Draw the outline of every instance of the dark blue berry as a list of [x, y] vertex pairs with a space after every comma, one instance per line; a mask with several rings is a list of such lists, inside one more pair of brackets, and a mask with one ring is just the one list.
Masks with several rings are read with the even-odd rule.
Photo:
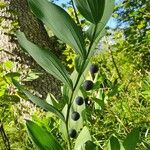
[[99, 68], [98, 69], [98, 65], [94, 64], [93, 63], [90, 67], [90, 71], [92, 74], [97, 73]]
[[71, 138], [75, 138], [77, 134], [76, 130], [74, 129], [70, 129], [69, 131], [69, 135]]
[[80, 114], [77, 112], [73, 112], [71, 116], [71, 118], [75, 121], [76, 121], [80, 118]]
[[83, 88], [87, 91], [91, 90], [93, 87], [93, 82], [90, 80], [86, 80], [83, 84]]
[[84, 101], [82, 97], [80, 96], [79, 95], [76, 99], [76, 104], [78, 105], [82, 105]]

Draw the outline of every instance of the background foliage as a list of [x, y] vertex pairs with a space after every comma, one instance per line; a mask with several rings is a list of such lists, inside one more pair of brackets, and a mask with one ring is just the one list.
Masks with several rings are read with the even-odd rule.
[[[95, 89], [95, 94], [97, 94], [97, 89], [101, 89], [103, 104], [101, 108], [97, 107], [96, 111], [91, 112], [91, 108], [95, 107], [93, 103], [94, 99], [94, 93], [87, 102], [87, 113], [92, 114], [87, 120], [87, 124], [91, 130], [92, 138], [95, 139], [95, 143], [100, 144], [102, 148], [106, 145], [107, 141], [112, 134], [115, 134], [123, 140], [132, 129], [136, 127], [140, 127], [140, 141], [137, 147], [138, 150], [145, 150], [150, 148], [150, 134], [149, 130], [150, 124], [150, 93], [149, 95], [150, 87], [150, 62], [149, 64], [150, 56], [150, 33], [149, 29], [150, 15], [150, 9], [149, 11], [150, 2], [139, 0], [137, 1], [125, 1], [117, 6], [114, 15], [117, 21], [117, 25], [115, 29], [108, 27], [107, 33], [100, 43], [99, 49], [93, 58], [93, 62], [99, 64], [99, 72], [96, 79], [97, 86]], [[44, 112], [30, 103], [23, 102], [21, 98], [22, 94], [18, 96], [13, 91], [13, 93], [8, 90], [12, 86], [8, 76], [20, 76], [21, 71], [15, 72], [15, 74], [9, 74], [9, 71], [12, 70], [13, 62], [3, 62], [0, 67], [1, 72], [0, 77], [0, 115], [1, 121], [2, 121], [12, 149], [34, 149], [33, 146], [26, 133], [23, 119], [25, 115], [34, 119], [34, 120], [39, 122], [39, 125], [44, 126], [55, 135], [56, 135], [63, 144], [63, 141], [60, 135], [57, 135], [58, 127], [59, 123], [55, 117], [48, 113]], [[72, 60], [74, 59], [74, 55], [71, 50], [67, 45], [64, 53], [67, 60]], [[3, 150], [5, 146], [1, 137], [0, 138], [0, 148]], [[73, 61], [71, 63], [67, 62], [66, 65], [70, 67], [74, 66]], [[30, 105], [31, 109], [26, 106]]]

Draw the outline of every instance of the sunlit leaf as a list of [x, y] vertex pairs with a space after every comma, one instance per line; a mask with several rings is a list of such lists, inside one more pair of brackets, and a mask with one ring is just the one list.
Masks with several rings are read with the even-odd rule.
[[77, 150], [81, 150], [79, 149], [83, 148], [84, 144], [88, 141], [91, 141], [92, 140], [91, 137], [90, 133], [87, 127], [85, 126], [80, 133], [77, 138], [75, 142], [75, 146], [74, 149]]
[[29, 120], [26, 120], [26, 123], [27, 129], [32, 140], [39, 150], [62, 150], [62, 147], [60, 145], [51, 133], [50, 133], [45, 129], [41, 127], [35, 123]]
[[60, 107], [59, 103], [53, 94], [49, 93], [48, 94], [46, 100], [47, 103], [55, 107], [55, 108], [59, 108]]
[[122, 150], [119, 148], [121, 148], [119, 140], [114, 136], [110, 136], [112, 137], [110, 138], [108, 143], [104, 149], [105, 150]]

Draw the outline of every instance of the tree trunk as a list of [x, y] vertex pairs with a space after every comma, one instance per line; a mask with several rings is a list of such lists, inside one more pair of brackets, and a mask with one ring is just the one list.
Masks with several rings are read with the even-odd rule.
[[[50, 48], [58, 57], [61, 55], [59, 51], [58, 45], [57, 38], [52, 37], [50, 39], [45, 28], [44, 27], [43, 23], [34, 16], [30, 10], [28, 5], [27, 0], [3, 0], [3, 1], [8, 3], [9, 4], [6, 8], [1, 10], [0, 15], [4, 17], [6, 21], [3, 21], [3, 25], [8, 27], [9, 31], [11, 28], [13, 32], [4, 31], [4, 30], [0, 31], [0, 47], [4, 48], [4, 50], [0, 57], [1, 61], [5, 59], [13, 59], [13, 61], [17, 61], [20, 66], [26, 68], [30, 68], [35, 70], [38, 72], [42, 73], [39, 78], [30, 82], [25, 82], [26, 85], [30, 86], [36, 91], [43, 97], [45, 98], [48, 92], [52, 92], [55, 96], [59, 97], [60, 95], [60, 81], [57, 80], [52, 76], [47, 73], [29, 56], [22, 51], [19, 49], [21, 49], [16, 40], [14, 34], [18, 27], [18, 26], [12, 27], [12, 24], [17, 22], [19, 23], [19, 27], [21, 31], [25, 33], [26, 37], [32, 42], [41, 47]], [[10, 54], [12, 55], [7, 55]]]

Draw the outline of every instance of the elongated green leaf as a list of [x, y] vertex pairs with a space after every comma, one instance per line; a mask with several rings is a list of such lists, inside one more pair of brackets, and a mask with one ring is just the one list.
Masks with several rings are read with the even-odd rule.
[[33, 58], [39, 65], [49, 73], [56, 77], [56, 78], [60, 80], [66, 84], [71, 88], [72, 88], [72, 82], [67, 72], [58, 58], [50, 51], [49, 50], [40, 48], [34, 44], [27, 40], [24, 34], [25, 33], [19, 32], [18, 31], [17, 35], [19, 43]]
[[78, 53], [83, 57], [85, 57], [86, 53], [86, 51], [84, 47], [84, 40], [81, 29], [82, 28], [78, 27], [71, 17], [67, 14], [67, 12], [60, 7], [46, 0], [28, 0], [33, 12], [34, 12], [37, 17], [41, 20], [52, 30], [55, 35], [69, 45], [74, 49], [76, 53]]
[[127, 136], [123, 143], [123, 145], [125, 148], [125, 150], [135, 150], [137, 143], [139, 142], [140, 132], [139, 128], [136, 128], [132, 130]]
[[120, 150], [120, 144], [118, 140], [115, 136], [113, 136], [110, 138], [110, 142], [109, 143], [111, 148], [109, 149], [112, 150]]
[[41, 127], [35, 123], [29, 120], [28, 121], [27, 119], [26, 124], [29, 134], [31, 137], [34, 143], [37, 147], [40, 150], [63, 150], [59, 143], [57, 141], [53, 136], [51, 133], [50, 133], [45, 129]]
[[80, 133], [75, 142], [75, 147], [74, 148], [75, 150], [79, 150], [83, 149], [84, 150], [83, 148], [84, 144], [88, 141], [91, 141], [92, 140], [91, 137], [90, 133], [87, 127], [85, 126]]
[[76, 5], [80, 13], [89, 21], [95, 24], [97, 24], [101, 19], [103, 15], [105, 4], [105, 0], [75, 0]]
[[65, 119], [62, 113], [54, 107], [38, 97], [33, 95], [27, 90], [24, 89], [17, 81], [13, 79], [14, 80], [12, 80], [14, 85], [20, 90], [34, 103], [44, 109], [53, 113], [57, 116], [64, 122], [65, 122]]
[[89, 56], [89, 57], [94, 54], [92, 53], [94, 52], [96, 47], [99, 42], [100, 38], [102, 38], [102, 35], [103, 37], [105, 31], [104, 28], [106, 24], [111, 16], [114, 9], [114, 0], [105, 0], [105, 6], [103, 15], [101, 19], [97, 25], [93, 24], [92, 23], [87, 32], [89, 39], [93, 39], [93, 41], [94, 41], [92, 46], [91, 49]]

